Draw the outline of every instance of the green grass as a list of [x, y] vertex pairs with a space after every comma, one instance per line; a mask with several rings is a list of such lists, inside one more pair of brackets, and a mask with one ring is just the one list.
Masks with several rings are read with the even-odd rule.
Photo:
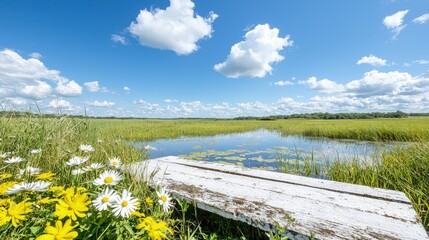
[[[119, 157], [126, 163], [137, 161], [147, 158], [146, 152], [127, 145], [125, 141], [147, 141], [162, 138], [172, 138], [180, 136], [203, 136], [250, 131], [262, 128], [279, 131], [283, 134], [291, 134], [320, 137], [381, 141], [404, 141], [424, 143], [429, 141], [429, 118], [423, 117], [400, 119], [352, 120], [306, 120], [300, 119], [269, 121], [245, 120], [241, 121], [235, 120], [119, 120], [64, 118], [45, 118], [31, 117], [11, 118], [3, 115], [0, 119], [0, 152], [14, 151], [17, 156], [28, 158], [26, 163], [49, 171], [56, 172], [58, 177], [55, 184], [67, 186], [83, 185], [88, 187], [97, 174], [89, 174], [82, 178], [75, 178], [64, 164], [71, 156], [78, 154], [78, 145], [83, 144], [91, 144], [97, 150], [90, 155], [93, 162], [102, 162], [113, 156]], [[403, 191], [411, 200], [426, 227], [429, 227], [429, 198], [427, 192], [429, 188], [429, 146], [425, 144], [416, 144], [407, 149], [397, 149], [383, 155], [380, 161], [369, 164], [362, 164], [357, 161], [346, 162], [334, 161], [330, 164], [321, 165], [311, 160], [289, 164], [285, 171], [303, 175], [316, 177], [321, 176], [334, 180]], [[197, 211], [183, 211], [183, 203], [179, 203], [171, 215], [163, 215], [158, 209], [145, 212], [159, 219], [167, 221], [175, 233], [175, 238], [182, 239], [235, 239], [258, 236], [263, 237], [263, 233], [242, 224], [217, 220], [208, 224], [209, 219], [218, 219], [208, 213], [197, 213]], [[18, 237], [40, 235], [45, 224], [55, 218], [50, 215], [36, 225], [27, 221], [24, 230], [17, 230], [10, 227], [5, 230], [0, 227], [0, 237]], [[131, 189], [134, 195], [142, 199], [148, 196], [156, 199], [155, 191], [146, 185], [135, 181], [131, 176], [126, 175], [125, 186]], [[93, 234], [100, 234], [111, 226], [106, 223], [94, 229]], [[30, 149], [42, 148], [44, 154], [36, 156], [29, 154]], [[10, 170], [14, 175], [18, 169], [8, 169], [1, 161], [0, 174]], [[91, 227], [90, 223], [81, 223], [79, 232], [86, 227]], [[125, 237], [129, 236], [126, 229], [119, 233]]]
[[279, 159], [283, 172], [305, 176], [320, 177], [336, 181], [394, 190], [401, 191], [410, 199], [413, 206], [420, 217], [424, 226], [429, 230], [429, 196], [428, 192], [429, 186], [429, 143], [415, 143], [407, 147], [398, 147], [392, 151], [384, 152], [379, 159], [374, 159], [370, 162], [363, 162], [357, 159], [348, 161], [343, 161], [339, 158], [332, 161], [325, 161], [324, 163], [316, 162], [311, 156], [307, 156], [304, 161], [286, 160]]
[[296, 119], [269, 121], [247, 120], [141, 120], [99, 119], [94, 119], [90, 122], [95, 125], [105, 134], [113, 134], [126, 140], [141, 141], [148, 141], [163, 138], [173, 138], [181, 136], [208, 136], [218, 134], [232, 133], [249, 131], [263, 128], [271, 130], [276, 130], [286, 135], [292, 134], [316, 137], [324, 137], [342, 139], [350, 139], [376, 141], [429, 141], [429, 117], [409, 117], [411, 118], [392, 119], [350, 120], [314, 120]]

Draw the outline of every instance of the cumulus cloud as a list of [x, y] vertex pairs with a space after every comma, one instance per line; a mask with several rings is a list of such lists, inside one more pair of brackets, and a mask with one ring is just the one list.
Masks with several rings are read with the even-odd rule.
[[18, 92], [20, 96], [32, 99], [42, 99], [48, 97], [52, 91], [52, 89], [50, 85], [45, 82], [36, 80], [32, 85], [27, 85], [17, 91]]
[[76, 82], [70, 80], [65, 77], [61, 76], [59, 71], [49, 69], [37, 58], [33, 57], [26, 59], [16, 52], [9, 49], [0, 50], [0, 97], [21, 97], [31, 99], [42, 99], [55, 94], [52, 89], [56, 86], [56, 92], [58, 95], [71, 96], [76, 96], [80, 95], [81, 91], [79, 91], [80, 87]]
[[345, 85], [347, 92], [351, 93], [356, 96], [363, 97], [377, 96], [396, 95], [412, 95], [421, 93], [421, 92], [429, 90], [429, 79], [426, 78], [414, 77], [410, 74], [406, 72], [393, 71], [389, 72], [380, 72], [375, 70], [365, 73], [362, 79], [356, 80], [350, 82]]
[[111, 40], [116, 43], [123, 44], [121, 45], [126, 45], [127, 43], [126, 38], [123, 36], [115, 34], [112, 34], [111, 36]]
[[28, 104], [28, 103], [27, 99], [22, 98], [18, 97], [9, 97], [5, 99], [8, 103], [14, 106], [24, 106]]
[[399, 33], [407, 26], [405, 25], [403, 25], [403, 20], [405, 16], [409, 11], [410, 10], [402, 10], [404, 11], [399, 11], [389, 16], [384, 17], [383, 24], [395, 35], [392, 37], [396, 38]]
[[322, 93], [334, 93], [343, 92], [344, 90], [344, 86], [328, 79], [317, 80], [317, 78], [315, 77], [311, 77], [308, 79], [299, 81], [298, 84], [301, 84], [311, 89], [316, 90]]
[[244, 37], [244, 41], [234, 44], [231, 48], [230, 53], [225, 61], [214, 66], [214, 70], [215, 70], [230, 78], [245, 77], [263, 77], [268, 73], [272, 73], [272, 64], [282, 61], [285, 58], [278, 52], [284, 49], [284, 47], [290, 46], [294, 43], [290, 39], [289, 35], [283, 38], [278, 36], [279, 34], [279, 29], [275, 28], [271, 28], [268, 24], [260, 24], [246, 33]]
[[124, 85], [123, 90], [127, 92], [131, 91], [131, 89], [129, 87], [125, 86]]
[[411, 22], [419, 24], [423, 24], [429, 20], [429, 13], [425, 13], [427, 14], [424, 14], [412, 20], [414, 21]]
[[64, 84], [62, 83], [58, 84], [56, 90], [59, 95], [66, 96], [77, 96], [81, 95], [82, 91], [82, 87], [74, 81], [69, 81], [69, 82]]
[[294, 83], [290, 81], [278, 81], [273, 83], [275, 84], [273, 85], [280, 86], [284, 86], [293, 85]]
[[34, 52], [29, 55], [31, 58], [40, 59], [42, 58], [42, 55], [40, 53]]
[[186, 55], [198, 50], [197, 42], [204, 38], [210, 38], [213, 31], [212, 26], [213, 21], [219, 16], [211, 11], [208, 17], [204, 18], [194, 13], [194, 8], [195, 4], [190, 0], [170, 0], [170, 5], [165, 10], [158, 8], [152, 11], [141, 10], [135, 21], [131, 23], [128, 29], [131, 34], [139, 39], [140, 44], [146, 46], [154, 48], [171, 50], [180, 55]]
[[365, 56], [363, 57], [359, 60], [357, 62], [358, 65], [363, 64], [368, 64], [374, 66], [386, 66], [387, 62], [386, 64], [387, 61], [384, 59], [379, 58], [373, 55], [368, 55], [370, 56]]
[[110, 102], [105, 100], [106, 101], [100, 101], [94, 100], [96, 101], [90, 102], [88, 104], [89, 106], [98, 107], [110, 107], [115, 105], [115, 103], [114, 102]]
[[84, 85], [86, 86], [88, 91], [91, 92], [96, 92], [100, 91], [101, 88], [100, 87], [98, 81], [94, 81], [92, 82], [85, 82]]
[[61, 99], [53, 99], [55, 100], [51, 100], [48, 106], [51, 108], [65, 110], [73, 110], [73, 105], [68, 101]]
[[164, 102], [167, 103], [175, 103], [179, 101], [175, 99], [174, 99], [165, 99]]

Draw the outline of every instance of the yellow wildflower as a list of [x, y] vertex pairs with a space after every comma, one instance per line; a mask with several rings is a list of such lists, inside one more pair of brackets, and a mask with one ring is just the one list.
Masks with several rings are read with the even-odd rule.
[[45, 229], [46, 234], [44, 234], [36, 238], [36, 240], [71, 240], [77, 237], [78, 235], [79, 234], [75, 231], [71, 231], [78, 225], [71, 226], [71, 221], [69, 218], [63, 225], [61, 220], [56, 221], [55, 227], [49, 225], [48, 223]]
[[69, 187], [71, 188], [67, 188], [63, 194], [70, 196], [73, 196], [75, 192], [74, 189], [75, 191], [74, 187]]
[[55, 173], [53, 173], [49, 171], [49, 172], [39, 174], [36, 178], [36, 179], [41, 180], [47, 180], [51, 181], [51, 180], [55, 179]]
[[144, 213], [136, 212], [132, 212], [131, 215], [139, 218], [144, 217], [145, 217], [145, 214]]
[[135, 227], [138, 229], [144, 228], [148, 233], [149, 237], [153, 240], [160, 240], [165, 239], [167, 238], [166, 233], [167, 231], [171, 234], [173, 233], [171, 229], [169, 228], [168, 227], [167, 223], [163, 221], [157, 222], [150, 216], [145, 218]]
[[145, 201], [147, 205], [152, 206], [154, 202], [153, 201], [150, 197], [146, 197]]
[[87, 190], [87, 188], [83, 187], [77, 187], [77, 192], [82, 193], [82, 192], [86, 192]]
[[54, 213], [59, 219], [63, 219], [65, 217], [71, 217], [72, 221], [76, 221], [78, 216], [79, 217], [81, 218], [85, 216], [87, 211], [88, 211], [88, 207], [87, 207], [91, 202], [87, 194], [80, 194], [78, 193], [74, 195], [65, 194], [63, 198], [59, 200], [57, 204], [56, 205], [56, 210]]
[[5, 174], [0, 174], [0, 179], [7, 179], [13, 176], [12, 174], [8, 173], [3, 173]]
[[59, 196], [64, 194], [65, 192], [64, 187], [60, 186], [53, 186], [49, 188], [49, 191], [53, 193], [55, 196]]
[[26, 202], [30, 199], [25, 199], [25, 200], [17, 204], [13, 201], [9, 201], [9, 207], [7, 210], [5, 207], [1, 207], [0, 210], [0, 226], [2, 226], [11, 221], [13, 226], [17, 228], [19, 221], [25, 220], [25, 214], [32, 212], [32, 209], [29, 207], [33, 204], [30, 202]]
[[11, 188], [16, 184], [18, 184], [18, 182], [14, 182], [10, 181], [11, 182], [5, 182], [0, 184], [0, 195], [4, 195], [5, 194], [7, 189], [10, 188]]
[[12, 200], [13, 199], [7, 198], [5, 199], [0, 199], [0, 207], [5, 207], [9, 205]]

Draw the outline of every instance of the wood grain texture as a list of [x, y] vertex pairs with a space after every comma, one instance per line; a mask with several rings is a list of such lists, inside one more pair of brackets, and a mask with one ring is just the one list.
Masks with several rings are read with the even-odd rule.
[[188, 160], [170, 156], [131, 164], [126, 168], [140, 180], [146, 181], [153, 185], [163, 185], [175, 196], [195, 201], [198, 207], [215, 213], [225, 217], [245, 222], [265, 230], [270, 230], [276, 221], [286, 226], [288, 217], [295, 218], [294, 222], [288, 229], [301, 234], [309, 235], [312, 230], [318, 239], [429, 239], [427, 234], [409, 200], [402, 192], [373, 188], [369, 187], [267, 171], [244, 168], [208, 162]]

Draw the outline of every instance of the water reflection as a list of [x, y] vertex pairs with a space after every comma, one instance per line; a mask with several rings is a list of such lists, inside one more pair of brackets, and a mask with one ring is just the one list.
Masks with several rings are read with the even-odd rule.
[[257, 130], [257, 131], [202, 137], [183, 137], [172, 139], [162, 139], [149, 142], [135, 142], [134, 145], [149, 150], [150, 158], [154, 158], [173, 155], [190, 159], [228, 163], [235, 164], [247, 167], [260, 168], [275, 170], [279, 170], [279, 159], [287, 160], [297, 160], [312, 159], [319, 162], [338, 160], [344, 161], [358, 159], [364, 161], [370, 161], [374, 158], [376, 158], [384, 151], [391, 149], [399, 144], [391, 143], [387, 144], [383, 143], [363, 141], [341, 140], [322, 138], [314, 138], [299, 136], [282, 136], [279, 132], [264, 130]]

